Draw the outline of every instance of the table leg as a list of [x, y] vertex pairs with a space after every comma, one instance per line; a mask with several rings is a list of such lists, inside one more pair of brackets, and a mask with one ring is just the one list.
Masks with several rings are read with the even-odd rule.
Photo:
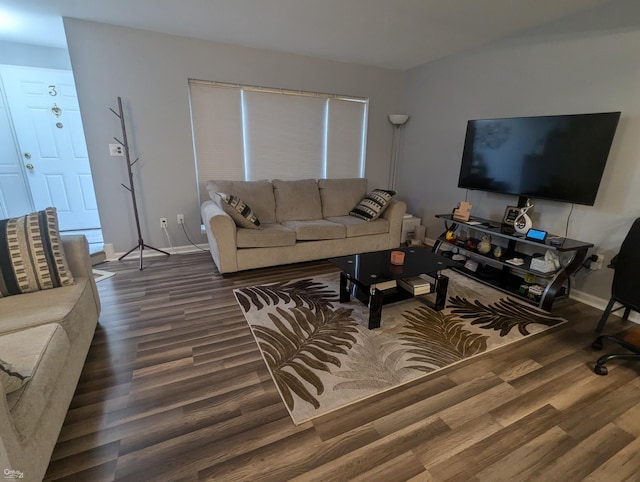
[[381, 319], [383, 300], [383, 295], [381, 291], [377, 289], [373, 289], [369, 296], [369, 311], [370, 309], [368, 328], [371, 329], [379, 328], [381, 324]]
[[348, 279], [345, 273], [341, 272], [340, 277], [340, 281], [339, 300], [342, 304], [350, 301], [350, 293], [348, 287]]
[[435, 311], [439, 311], [445, 308], [447, 295], [449, 277], [439, 274], [435, 275], [435, 289], [436, 295], [434, 307]]

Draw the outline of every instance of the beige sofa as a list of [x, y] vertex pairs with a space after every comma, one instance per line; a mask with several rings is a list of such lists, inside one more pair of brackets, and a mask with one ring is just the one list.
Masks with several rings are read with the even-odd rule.
[[[403, 217], [407, 206], [404, 202], [393, 199], [378, 219], [369, 222], [348, 214], [367, 193], [367, 179], [351, 179], [329, 179], [289, 181], [208, 181], [207, 189], [212, 199], [202, 203], [201, 213], [206, 229], [211, 255], [220, 273], [229, 273], [251, 269], [334, 257], [363, 252], [395, 248], [399, 246]], [[240, 198], [249, 206], [260, 221], [260, 229], [250, 229], [238, 226], [222, 207], [217, 193], [231, 194]]]
[[93, 337], [100, 311], [100, 301], [90, 262], [88, 245], [85, 236], [62, 236], [62, 242], [66, 258], [75, 281], [74, 285], [0, 298], [0, 357], [19, 346], [21, 354], [34, 359], [34, 370], [31, 378], [19, 390], [7, 393], [3, 386], [4, 395], [0, 401], [0, 470], [4, 477], [8, 478], [7, 474], [29, 481], [39, 481], [43, 478], [71, 401]]

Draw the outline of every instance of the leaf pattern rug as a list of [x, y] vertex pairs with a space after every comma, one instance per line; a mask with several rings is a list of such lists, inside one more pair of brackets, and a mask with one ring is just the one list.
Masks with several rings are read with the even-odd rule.
[[556, 326], [566, 321], [452, 271], [443, 273], [450, 277], [446, 308], [441, 311], [434, 311], [421, 301], [414, 299], [383, 306], [381, 328], [373, 330], [367, 329], [368, 307], [355, 299], [348, 303], [339, 303], [339, 274], [255, 286], [234, 290], [236, 298], [242, 309], [274, 381], [293, 420], [296, 425], [470, 358]]

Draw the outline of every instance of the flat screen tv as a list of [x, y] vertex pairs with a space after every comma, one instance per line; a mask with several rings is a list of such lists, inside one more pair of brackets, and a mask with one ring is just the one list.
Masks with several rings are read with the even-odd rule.
[[468, 121], [461, 166], [458, 187], [519, 196], [523, 198], [539, 198], [571, 203], [590, 205], [594, 204], [621, 112], [600, 113], [472, 120]]

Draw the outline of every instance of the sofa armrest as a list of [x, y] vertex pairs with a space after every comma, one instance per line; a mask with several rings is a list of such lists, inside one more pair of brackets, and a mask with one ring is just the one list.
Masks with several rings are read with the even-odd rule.
[[88, 243], [84, 235], [63, 235], [61, 238], [67, 261], [74, 277], [88, 277], [92, 276], [92, 268], [90, 258]]
[[67, 262], [74, 278], [86, 278], [91, 286], [96, 304], [100, 313], [100, 299], [97, 287], [93, 273], [88, 242], [84, 235], [63, 235], [61, 238]]
[[381, 217], [389, 221], [389, 249], [393, 249], [399, 247], [400, 245], [403, 217], [406, 211], [407, 206], [405, 202], [394, 199], [383, 213]]
[[220, 273], [234, 272], [238, 271], [237, 260], [236, 225], [232, 218], [226, 213], [222, 209], [218, 204], [211, 200], [203, 202], [201, 209], [201, 214], [206, 230], [211, 255]]
[[14, 459], [16, 454], [8, 452], [7, 448], [11, 448], [13, 450], [20, 446], [20, 440], [12, 421], [4, 389], [1, 389], [2, 393], [0, 395], [0, 467], [5, 468], [13, 467], [18, 468]]

